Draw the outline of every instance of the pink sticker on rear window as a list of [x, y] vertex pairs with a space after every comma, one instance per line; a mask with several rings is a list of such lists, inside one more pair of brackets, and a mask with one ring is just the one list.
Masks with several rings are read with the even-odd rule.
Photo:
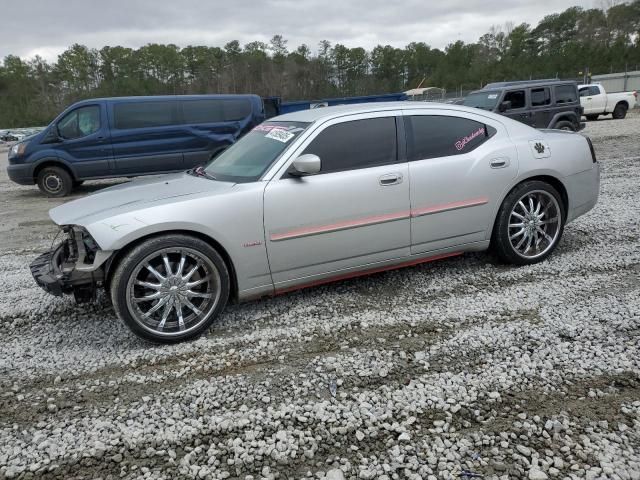
[[459, 151], [460, 151], [470, 142], [474, 139], [481, 135], [485, 135], [485, 127], [483, 126], [469, 135], [464, 137], [456, 142], [455, 143], [455, 148]]

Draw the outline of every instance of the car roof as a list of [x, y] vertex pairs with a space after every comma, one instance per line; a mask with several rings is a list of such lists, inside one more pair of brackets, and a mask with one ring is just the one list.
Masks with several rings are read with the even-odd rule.
[[450, 104], [431, 102], [396, 101], [398, 102], [377, 102], [348, 105], [342, 105], [302, 110], [285, 114], [280, 116], [269, 119], [268, 121], [285, 121], [308, 122], [314, 122], [318, 120], [324, 120], [341, 117], [346, 115], [372, 113], [377, 112], [395, 110], [422, 110], [426, 111], [439, 110], [446, 110], [491, 116], [496, 115], [485, 111], [480, 111], [476, 108]]

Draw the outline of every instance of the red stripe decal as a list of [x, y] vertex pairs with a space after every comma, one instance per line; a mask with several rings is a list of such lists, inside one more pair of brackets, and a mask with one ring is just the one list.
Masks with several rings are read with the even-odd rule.
[[360, 271], [343, 274], [307, 283], [275, 290], [275, 294], [278, 295], [301, 289], [313, 287], [347, 279], [363, 276], [385, 271], [407, 267], [451, 257], [462, 255], [464, 252], [453, 252], [409, 261], [397, 264]]
[[349, 220], [317, 227], [316, 226], [299, 228], [281, 233], [271, 234], [270, 241], [278, 241], [347, 229], [364, 226], [374, 225], [385, 222], [438, 213], [458, 209], [482, 205], [487, 204], [489, 200], [486, 196], [475, 199], [455, 202], [423, 208], [389, 214], [366, 217], [358, 220]]
[[407, 211], [389, 214], [373, 216], [355, 220], [345, 221], [318, 227], [307, 227], [293, 230], [278, 234], [272, 234], [270, 238], [273, 241], [277, 241], [304, 236], [330, 232], [345, 229], [376, 224], [382, 223], [394, 220], [409, 218], [410, 212]]
[[481, 197], [475, 199], [455, 202], [423, 208], [417, 209], [411, 211], [411, 216], [414, 217], [442, 212], [475, 206], [484, 205], [490, 200], [486, 197]]

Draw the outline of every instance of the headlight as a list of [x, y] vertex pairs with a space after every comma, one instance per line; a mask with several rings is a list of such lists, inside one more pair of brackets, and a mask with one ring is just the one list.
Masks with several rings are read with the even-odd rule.
[[9, 153], [9, 157], [13, 157], [22, 156], [29, 142], [22, 142], [16, 144], [11, 148]]

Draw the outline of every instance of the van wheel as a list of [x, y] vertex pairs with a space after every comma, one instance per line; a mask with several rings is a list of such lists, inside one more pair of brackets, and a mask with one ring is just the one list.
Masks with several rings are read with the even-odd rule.
[[576, 129], [573, 123], [569, 121], [559, 121], [555, 126], [554, 128], [557, 129], [567, 131], [576, 131]]
[[626, 117], [627, 109], [624, 104], [620, 103], [619, 103], [615, 108], [612, 114], [613, 119], [623, 119]]
[[146, 240], [127, 253], [116, 268], [110, 283], [111, 298], [116, 313], [136, 335], [150, 341], [160, 343], [173, 343], [195, 338], [207, 330], [225, 306], [230, 293], [230, 277], [225, 262], [215, 249], [201, 239], [179, 234], [169, 234]]
[[63, 168], [55, 166], [48, 166], [39, 171], [37, 178], [37, 184], [40, 190], [48, 196], [51, 197], [63, 197], [69, 195], [73, 187], [73, 180], [68, 171]]

